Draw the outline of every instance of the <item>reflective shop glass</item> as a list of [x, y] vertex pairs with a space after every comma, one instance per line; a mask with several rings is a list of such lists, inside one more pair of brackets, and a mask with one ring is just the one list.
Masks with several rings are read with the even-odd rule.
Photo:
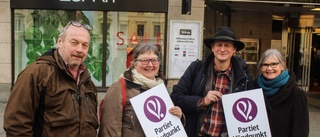
[[91, 74], [91, 77], [97, 87], [107, 87], [117, 80], [126, 69], [127, 55], [133, 48], [141, 43], [149, 43], [158, 45], [159, 48], [162, 53], [164, 52], [164, 40], [165, 18], [165, 13], [135, 12], [118, 12], [96, 11], [84, 11], [76, 10], [72, 11], [68, 10], [38, 10], [16, 9], [14, 11], [14, 66], [14, 79], [16, 79], [19, 73], [28, 65], [50, 48], [57, 47], [57, 39], [64, 26], [71, 20], [75, 20], [89, 25], [93, 27], [93, 31], [90, 31], [91, 39], [89, 51], [85, 63]]

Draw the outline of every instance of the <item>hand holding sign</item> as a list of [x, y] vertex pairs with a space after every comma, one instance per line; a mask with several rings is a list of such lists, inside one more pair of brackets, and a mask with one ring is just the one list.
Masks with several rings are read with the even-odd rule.
[[[181, 112], [182, 109], [174, 107], [170, 97], [164, 84], [161, 84], [130, 99], [131, 103], [137, 116], [146, 136], [149, 137], [187, 137], [187, 136], [179, 117], [177, 116], [182, 115], [177, 112]], [[171, 108], [170, 114], [168, 108]]]

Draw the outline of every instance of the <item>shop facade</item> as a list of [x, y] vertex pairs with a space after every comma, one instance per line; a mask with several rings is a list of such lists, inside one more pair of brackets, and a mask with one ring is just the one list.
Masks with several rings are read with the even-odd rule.
[[[85, 62], [99, 91], [104, 92], [114, 82], [115, 82], [126, 68], [127, 55], [132, 48], [140, 44], [147, 43], [154, 44], [158, 46], [161, 53], [161, 69], [166, 76], [169, 66], [167, 61], [169, 57], [170, 47], [170, 20], [193, 21], [202, 22], [204, 18], [197, 15], [203, 15], [204, 9], [204, 1], [193, 1], [191, 9], [193, 13], [182, 13], [182, 4], [180, 0], [136, 0], [132, 1], [120, 0], [54, 0], [44, 2], [40, 0], [30, 0], [26, 1], [14, 0], [0, 2], [0, 10], [6, 11], [1, 13], [0, 30], [5, 36], [0, 39], [0, 44], [2, 48], [0, 58], [0, 88], [8, 95], [18, 75], [27, 65], [33, 61], [48, 49], [56, 47], [57, 37], [62, 29], [71, 20], [76, 20], [91, 25], [94, 29], [90, 32], [91, 40], [89, 54]], [[170, 88], [178, 79], [169, 79], [168, 84], [168, 88]], [[198, 33], [198, 41], [202, 40], [202, 34]], [[201, 50], [203, 45], [197, 44]], [[202, 28], [202, 23], [197, 27]]]

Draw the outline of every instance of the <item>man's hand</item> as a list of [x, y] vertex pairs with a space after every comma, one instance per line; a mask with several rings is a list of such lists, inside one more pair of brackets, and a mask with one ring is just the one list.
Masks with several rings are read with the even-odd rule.
[[204, 105], [208, 105], [212, 103], [213, 102], [218, 102], [221, 98], [223, 94], [218, 91], [216, 91], [210, 90], [207, 94], [204, 99]]

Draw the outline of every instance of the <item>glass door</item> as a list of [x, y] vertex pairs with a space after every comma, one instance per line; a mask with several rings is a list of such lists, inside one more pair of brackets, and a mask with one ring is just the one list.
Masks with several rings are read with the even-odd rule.
[[297, 82], [301, 87], [304, 91], [309, 91], [310, 81], [310, 75], [311, 61], [312, 41], [312, 36], [313, 28], [311, 27], [307, 27], [299, 30], [292, 30], [289, 32], [288, 39], [289, 40], [288, 44], [288, 69], [293, 70], [297, 78]]

